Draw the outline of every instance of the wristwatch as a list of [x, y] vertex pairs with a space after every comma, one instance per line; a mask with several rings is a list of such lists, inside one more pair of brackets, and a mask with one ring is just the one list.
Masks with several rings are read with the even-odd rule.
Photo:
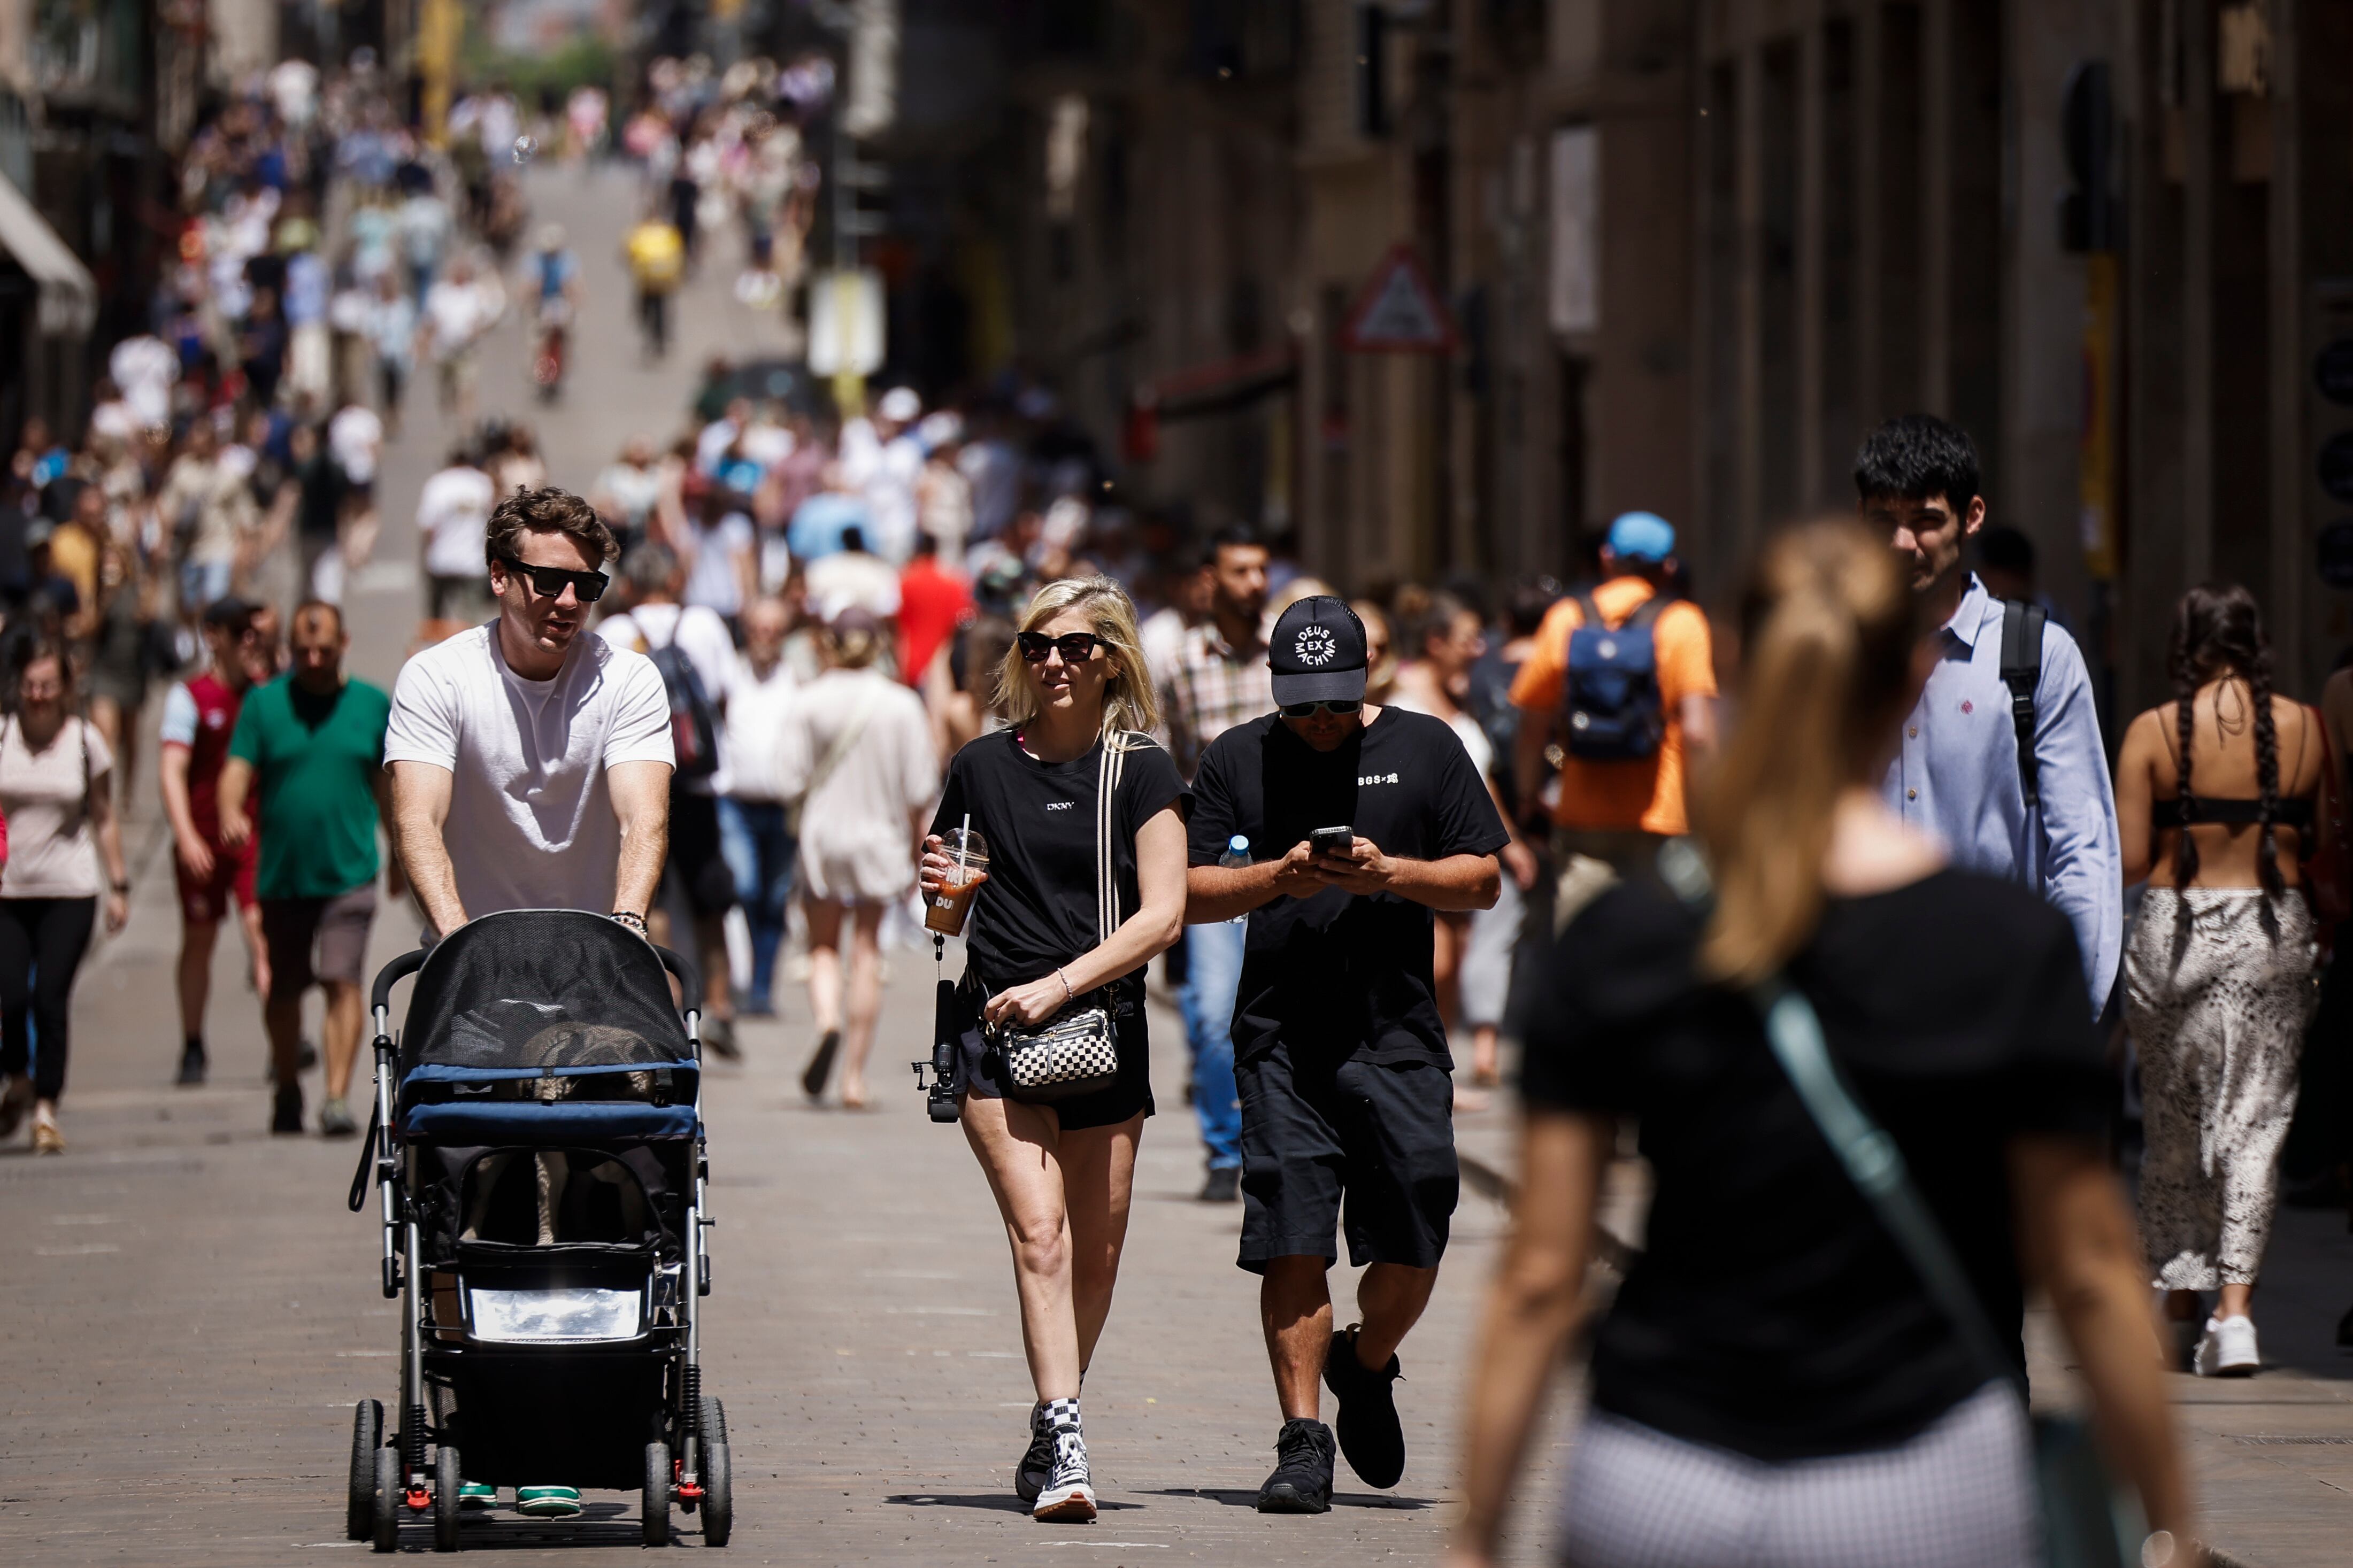
[[127, 895], [132, 889], [132, 883], [127, 879], [117, 879], [111, 883], [111, 891], [119, 895]]

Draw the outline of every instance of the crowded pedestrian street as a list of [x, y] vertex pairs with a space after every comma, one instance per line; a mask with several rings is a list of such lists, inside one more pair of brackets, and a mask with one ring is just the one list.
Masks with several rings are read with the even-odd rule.
[[90, 5], [0, 0], [0, 1564], [259, 1564], [334, 1552], [587, 1563], [661, 1548], [799, 1565], [1078, 1563], [1542, 1568], [2340, 1568], [2353, 1517], [2353, 297], [2317, 258], [2353, 254], [2341, 170], [2353, 106], [2297, 66], [2345, 40], [2326, 5], [1763, 0], [804, 0]]

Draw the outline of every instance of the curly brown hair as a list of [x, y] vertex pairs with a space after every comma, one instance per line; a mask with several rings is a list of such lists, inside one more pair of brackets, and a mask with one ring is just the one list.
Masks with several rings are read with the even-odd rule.
[[486, 564], [521, 558], [521, 536], [524, 531], [562, 533], [578, 542], [599, 565], [611, 563], [618, 553], [618, 545], [609, 527], [593, 507], [577, 495], [552, 486], [532, 490], [520, 489], [499, 502], [489, 518], [485, 541]]

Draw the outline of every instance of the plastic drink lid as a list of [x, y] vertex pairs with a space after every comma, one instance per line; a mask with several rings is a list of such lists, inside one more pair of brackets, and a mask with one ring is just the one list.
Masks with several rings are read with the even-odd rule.
[[1229, 852], [1246, 851], [1250, 842], [1246, 836], [1235, 835], [1229, 838], [1228, 848]]

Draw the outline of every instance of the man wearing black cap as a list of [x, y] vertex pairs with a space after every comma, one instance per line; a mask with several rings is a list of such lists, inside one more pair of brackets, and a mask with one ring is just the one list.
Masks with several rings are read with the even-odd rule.
[[[1335, 1436], [1319, 1421], [1319, 1377], [1336, 1395], [1337, 1446], [1364, 1481], [1386, 1489], [1402, 1477], [1405, 1442], [1393, 1399], [1397, 1348], [1423, 1310], [1435, 1281], [1459, 1185], [1451, 1125], [1451, 1061], [1432, 983], [1433, 910], [1487, 909], [1500, 892], [1497, 853], [1509, 840], [1479, 773], [1446, 722], [1401, 709], [1366, 706], [1366, 631], [1344, 600], [1320, 595], [1295, 603], [1278, 621], [1269, 651], [1277, 713], [1229, 729], [1206, 750], [1194, 783], [1187, 921], [1197, 923], [1250, 917], [1233, 1033], [1242, 1112], [1244, 1224], [1239, 1266], [1261, 1275], [1261, 1316], [1283, 1417], [1276, 1468], [1259, 1494], [1261, 1512], [1324, 1512], [1330, 1501]], [[1361, 1322], [1335, 1334], [1327, 1279], [1345, 1198], [1350, 1264], [1364, 1268], [1357, 1294]], [[1236, 834], [1261, 858], [1247, 868], [1218, 865]]]

